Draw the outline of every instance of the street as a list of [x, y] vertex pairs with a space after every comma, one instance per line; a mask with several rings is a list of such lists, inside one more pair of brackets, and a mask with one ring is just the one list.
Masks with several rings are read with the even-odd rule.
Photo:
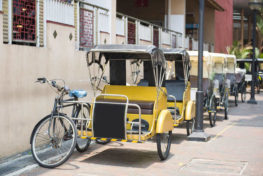
[[186, 131], [184, 126], [174, 129], [171, 149], [169, 158], [162, 163], [158, 158], [155, 140], [140, 144], [112, 142], [106, 145], [101, 145], [93, 143], [86, 153], [79, 153], [76, 151], [66, 163], [59, 167], [54, 169], [47, 169], [39, 167], [29, 169], [22, 173], [18, 172], [10, 173], [10, 175], [14, 175], [18, 174], [26, 176], [40, 175], [87, 176], [101, 176], [107, 175], [111, 176], [128, 175], [132, 176], [137, 175], [149, 176], [156, 175], [176, 175], [180, 176], [185, 175], [232, 175], [263, 176], [263, 113], [261, 108], [263, 105], [263, 94], [256, 95], [257, 105], [253, 105], [239, 102], [238, 107], [234, 107], [234, 103], [230, 102], [229, 116], [229, 120], [223, 120], [223, 112], [218, 113], [218, 120], [214, 128], [210, 128], [209, 122], [207, 118], [204, 121], [204, 127], [207, 134], [211, 135], [211, 139], [207, 142], [193, 142], [187, 140]]

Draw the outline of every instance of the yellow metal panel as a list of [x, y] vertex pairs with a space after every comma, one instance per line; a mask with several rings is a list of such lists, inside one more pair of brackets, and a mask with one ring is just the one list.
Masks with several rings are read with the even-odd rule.
[[166, 110], [162, 110], [158, 117], [156, 128], [156, 133], [162, 133], [166, 132], [171, 131], [173, 130], [173, 126], [174, 122], [171, 114], [170, 111], [165, 109]]
[[188, 101], [185, 112], [185, 120], [190, 120], [195, 117], [195, 102], [193, 101]]

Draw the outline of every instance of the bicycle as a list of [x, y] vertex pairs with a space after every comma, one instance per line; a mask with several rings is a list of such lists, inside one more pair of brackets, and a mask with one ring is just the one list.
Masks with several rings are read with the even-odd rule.
[[[48, 168], [53, 168], [58, 166], [64, 163], [70, 157], [73, 152], [75, 147], [79, 152], [83, 152], [87, 150], [90, 144], [91, 140], [89, 139], [82, 139], [80, 134], [79, 136], [77, 130], [81, 131], [88, 126], [89, 120], [90, 104], [86, 103], [79, 102], [78, 99], [86, 96], [88, 92], [81, 90], [71, 90], [65, 85], [65, 81], [60, 79], [64, 84], [63, 86], [58, 85], [56, 81], [58, 80], [49, 80], [45, 78], [38, 78], [36, 82], [43, 84], [46, 83], [55, 89], [58, 95], [55, 99], [53, 108], [52, 112], [37, 123], [32, 132], [30, 140], [31, 148], [32, 153], [33, 157], [40, 166]], [[68, 117], [67, 114], [63, 113], [63, 109], [67, 107], [72, 107], [71, 117]], [[71, 98], [63, 100], [64, 98], [67, 94]]]

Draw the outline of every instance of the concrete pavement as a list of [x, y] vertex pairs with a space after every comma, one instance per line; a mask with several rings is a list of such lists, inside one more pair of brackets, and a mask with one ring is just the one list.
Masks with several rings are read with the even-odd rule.
[[[69, 161], [57, 168], [53, 169], [47, 169], [39, 167], [18, 174], [28, 176], [41, 175], [86, 176], [121, 176], [125, 175], [130, 176], [138, 175], [147, 176], [157, 175], [186, 176], [195, 176], [226, 175], [230, 175], [263, 176], [263, 95], [256, 95], [258, 105], [253, 105], [240, 102], [238, 107], [234, 107], [234, 103], [230, 103], [229, 120], [223, 120], [223, 111], [217, 115], [219, 119], [214, 128], [210, 128], [208, 119], [204, 121], [205, 132], [213, 136], [209, 142], [193, 142], [187, 140], [186, 131], [184, 126], [174, 129], [170, 157], [165, 161], [161, 162], [158, 158], [156, 144], [154, 140], [141, 144], [124, 143], [114, 142], [104, 145], [92, 144], [87, 152], [83, 153], [74, 152]], [[13, 175], [17, 174], [14, 171]]]

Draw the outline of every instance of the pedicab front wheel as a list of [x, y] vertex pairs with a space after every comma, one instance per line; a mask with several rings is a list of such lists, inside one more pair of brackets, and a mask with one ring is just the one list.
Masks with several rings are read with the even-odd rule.
[[47, 168], [53, 168], [58, 166], [62, 164], [67, 161], [73, 152], [76, 145], [76, 137], [77, 139], [76, 128], [74, 122], [69, 118], [65, 115], [61, 114], [52, 114], [54, 115], [49, 115], [42, 119], [35, 127], [32, 133], [31, 138], [31, 149], [33, 157], [40, 166]]
[[166, 160], [169, 155], [171, 143], [172, 131], [168, 131], [170, 132], [162, 133], [158, 133], [156, 136], [157, 144], [157, 148], [158, 154], [161, 160]]

